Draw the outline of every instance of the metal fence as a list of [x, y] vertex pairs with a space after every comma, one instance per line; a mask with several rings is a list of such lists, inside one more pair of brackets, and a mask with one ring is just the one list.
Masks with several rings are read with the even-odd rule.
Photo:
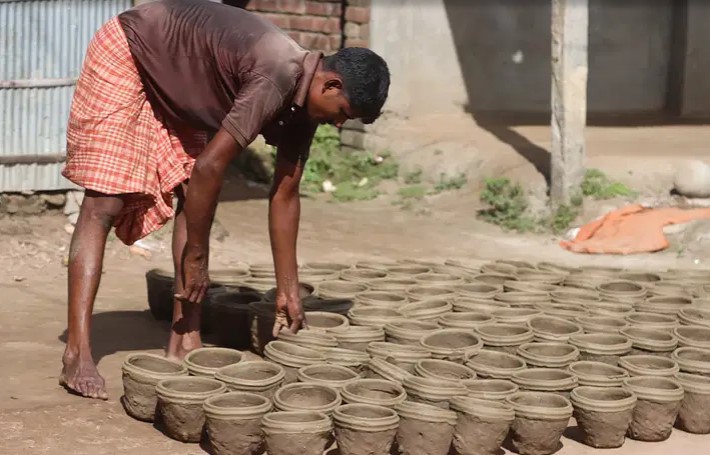
[[132, 6], [132, 0], [0, 0], [0, 134], [0, 192], [43, 191], [73, 188], [73, 184], [60, 175], [66, 151], [66, 126], [75, 82], [79, 74], [87, 47], [95, 31], [111, 17]]

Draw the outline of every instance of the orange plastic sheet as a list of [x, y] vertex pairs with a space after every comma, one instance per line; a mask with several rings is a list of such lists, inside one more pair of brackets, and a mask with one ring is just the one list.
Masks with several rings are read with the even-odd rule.
[[684, 223], [700, 219], [710, 219], [710, 208], [696, 209], [662, 208], [646, 208], [639, 204], [633, 204], [616, 210], [609, 213], [602, 218], [589, 223], [582, 227], [574, 240], [559, 242], [563, 248], [576, 253], [599, 254], [618, 254], [623, 255], [661, 251], [667, 248], [669, 244], [663, 232], [663, 227], [667, 225]]

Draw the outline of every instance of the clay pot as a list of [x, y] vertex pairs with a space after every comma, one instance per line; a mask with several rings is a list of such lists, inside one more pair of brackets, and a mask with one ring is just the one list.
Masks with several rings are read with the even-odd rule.
[[414, 373], [421, 377], [427, 377], [447, 380], [455, 382], [476, 379], [476, 374], [472, 369], [454, 362], [443, 360], [431, 359], [419, 360], [415, 366]]
[[417, 302], [434, 299], [439, 300], [449, 300], [456, 297], [456, 293], [447, 287], [441, 286], [431, 286], [417, 285], [407, 289], [405, 293], [411, 302]]
[[[298, 285], [298, 289], [299, 297], [303, 300], [310, 298], [314, 298], [315, 286], [312, 284], [301, 281]], [[273, 303], [275, 304], [276, 300], [276, 288], [274, 287], [264, 293], [263, 300], [264, 302]]]
[[454, 289], [456, 292], [457, 296], [481, 299], [492, 299], [499, 293], [503, 292], [503, 287], [500, 285], [495, 285], [478, 282], [480, 283], [472, 283], [456, 285]]
[[247, 349], [250, 345], [250, 318], [249, 303], [258, 302], [261, 298], [260, 294], [256, 292], [225, 292], [214, 295], [210, 300], [210, 310], [209, 312], [210, 324], [216, 337], [219, 346], [235, 349]]
[[372, 379], [381, 379], [399, 383], [401, 384], [404, 380], [404, 378], [412, 374], [406, 370], [384, 359], [374, 358], [368, 364], [367, 378]]
[[484, 400], [468, 397], [455, 397], [451, 402], [451, 409], [457, 413], [457, 421], [453, 438], [453, 447], [458, 454], [485, 455], [494, 455], [500, 452], [500, 447], [507, 435], [515, 417], [515, 413], [512, 407], [506, 403]]
[[578, 360], [580, 355], [579, 350], [575, 347], [568, 344], [560, 343], [542, 343], [534, 342], [524, 344], [518, 347], [516, 354], [519, 358], [523, 359], [530, 367], [549, 368], [563, 368]]
[[217, 371], [214, 378], [224, 383], [230, 391], [238, 391], [255, 393], [270, 399], [278, 388], [282, 385], [285, 377], [285, 373], [283, 367], [275, 363], [258, 360], [259, 361], [245, 361], [232, 365], [224, 367]]
[[409, 265], [405, 264], [398, 264], [387, 267], [388, 277], [396, 277], [411, 278], [415, 276], [432, 272], [431, 267], [422, 265], [412, 264]]
[[571, 336], [578, 335], [583, 333], [581, 326], [565, 319], [549, 316], [535, 316], [526, 324], [533, 331], [534, 341], [545, 342], [568, 342]]
[[547, 392], [556, 393], [569, 399], [570, 392], [578, 385], [578, 380], [576, 376], [567, 370], [562, 369], [544, 368], [531, 368], [514, 373], [511, 378], [512, 382], [519, 386], [520, 391], [526, 391]]
[[273, 341], [266, 345], [264, 354], [266, 359], [278, 364], [282, 366], [285, 374], [284, 383], [289, 384], [297, 381], [297, 371], [302, 367], [326, 362], [326, 357], [322, 352], [296, 345], [279, 341]]
[[398, 344], [419, 346], [419, 342], [423, 336], [430, 334], [440, 329], [436, 323], [431, 321], [420, 321], [414, 320], [400, 319], [396, 321], [388, 323], [384, 328], [386, 337], [386, 341]]
[[266, 274], [274, 274], [274, 265], [268, 261], [263, 263], [255, 263], [249, 265], [249, 271], [255, 276]]
[[576, 303], [560, 303], [538, 304], [534, 307], [542, 311], [544, 315], [567, 320], [573, 323], [577, 317], [588, 315], [589, 311], [587, 308], [588, 302], [580, 303], [574, 302]]
[[335, 270], [315, 269], [308, 269], [300, 269], [298, 272], [299, 279], [301, 279], [309, 283], [316, 285], [321, 282], [338, 280], [340, 272]]
[[387, 407], [359, 404], [349, 404], [339, 407], [333, 414], [335, 438], [341, 455], [356, 455], [389, 454], [395, 438], [400, 420], [396, 411]]
[[513, 281], [518, 279], [515, 275], [504, 273], [491, 273], [487, 272], [472, 278], [473, 281], [487, 284], [496, 285], [503, 285], [507, 281]]
[[357, 261], [354, 266], [355, 269], [364, 270], [370, 270], [387, 271], [389, 267], [397, 266], [399, 262], [385, 261]]
[[415, 280], [422, 285], [427, 286], [453, 286], [465, 283], [464, 280], [461, 276], [456, 276], [451, 274], [443, 273], [426, 273], [422, 274], [419, 274], [414, 277]]
[[226, 385], [216, 379], [188, 376], [161, 380], [156, 387], [160, 416], [165, 426], [165, 432], [169, 437], [182, 442], [196, 443], [200, 441], [205, 423], [205, 415], [203, 407], [205, 400], [213, 396], [223, 394], [226, 390]]
[[532, 308], [504, 308], [494, 311], [492, 314], [495, 318], [497, 322], [508, 324], [521, 325], [526, 323], [534, 317], [541, 315], [539, 310]]
[[476, 299], [463, 297], [456, 297], [451, 302], [453, 306], [453, 311], [461, 313], [471, 312], [482, 313], [490, 313], [499, 309], [509, 307], [506, 303], [493, 300]]
[[229, 455], [234, 454], [257, 455], [263, 452], [263, 439], [261, 427], [261, 421], [264, 415], [272, 410], [272, 402], [263, 396], [245, 392], [229, 392], [209, 398], [205, 401], [203, 407], [206, 418], [205, 426], [208, 436], [208, 444], [214, 455]]
[[348, 282], [363, 283], [365, 284], [370, 281], [375, 279], [379, 279], [387, 277], [387, 272], [385, 271], [369, 269], [345, 269], [340, 274], [340, 279]]
[[550, 270], [548, 271], [567, 273], [567, 274], [576, 273], [579, 269], [575, 267], [566, 266], [561, 264], [543, 261], [537, 264], [537, 269], [542, 270]]
[[626, 337], [622, 335], [608, 334], [589, 334], [577, 335], [570, 337], [569, 343], [580, 349], [580, 360], [599, 361], [616, 366], [621, 356], [629, 354], [633, 343]]
[[632, 377], [625, 381], [626, 387], [636, 395], [638, 400], [633, 412], [633, 418], [626, 435], [632, 439], [648, 442], [656, 442], [665, 441], [671, 434], [673, 425], [677, 418], [684, 395], [683, 387], [675, 380], [668, 378], [645, 376]]
[[647, 300], [636, 305], [636, 311], [672, 315], [677, 315], [680, 310], [691, 305], [692, 303], [692, 299], [683, 297], [649, 297]]
[[584, 316], [576, 318], [575, 322], [582, 328], [585, 333], [619, 333], [619, 331], [628, 327], [629, 325], [625, 320], [609, 316]]
[[620, 358], [618, 366], [628, 371], [631, 377], [645, 376], [672, 377], [680, 371], [677, 362], [668, 358], [649, 355], [630, 355]]
[[519, 392], [505, 399], [507, 403], [512, 406], [515, 412], [515, 418], [511, 426], [510, 436], [513, 446], [520, 455], [548, 455], [557, 451], [561, 446], [560, 439], [568, 424], [573, 412], [572, 406], [569, 400], [557, 394], [540, 392]]
[[394, 407], [400, 418], [400, 421], [396, 437], [398, 450], [401, 455], [447, 455], [451, 445], [455, 426], [457, 422], [457, 416], [455, 412], [420, 403], [410, 402], [404, 402]]
[[516, 354], [518, 346], [532, 341], [534, 337], [533, 331], [530, 328], [518, 325], [495, 323], [480, 326], [475, 330], [483, 342], [487, 349], [495, 350], [512, 354]]
[[692, 297], [692, 291], [688, 288], [692, 287], [692, 281], [671, 280], [663, 280], [655, 283], [654, 286], [649, 289], [649, 296], [671, 296]]
[[619, 332], [622, 336], [626, 336], [632, 343], [631, 355], [643, 355], [645, 354], [669, 357], [677, 347], [678, 341], [676, 337], [667, 331], [656, 329], [647, 329], [640, 326], [633, 326], [623, 329]]
[[462, 363], [465, 359], [479, 351], [483, 346], [482, 340], [470, 331], [463, 329], [441, 329], [423, 336], [420, 341], [421, 346], [431, 353], [433, 359], [448, 360], [454, 362]]
[[682, 324], [688, 326], [697, 326], [706, 328], [710, 328], [710, 310], [697, 308], [682, 308], [678, 313], [678, 317], [681, 323]]
[[658, 274], [654, 273], [644, 272], [626, 272], [620, 274], [619, 277], [622, 280], [651, 285], [661, 280], [661, 278]]
[[262, 426], [267, 452], [271, 455], [322, 455], [331, 442], [332, 422], [331, 418], [323, 413], [315, 412], [273, 412], [265, 415], [262, 420]]
[[655, 313], [641, 312], [625, 316], [625, 320], [633, 327], [640, 327], [646, 329], [664, 330], [669, 332], [674, 328], [679, 326], [680, 324], [677, 317], [673, 315], [664, 315]]
[[252, 276], [249, 278], [244, 280], [240, 285], [240, 290], [247, 292], [255, 292], [260, 294], [264, 294], [273, 289], [277, 286], [276, 280], [274, 276], [266, 277], [262, 277]]
[[692, 347], [704, 349], [710, 349], [710, 328], [697, 326], [684, 326], [673, 329], [672, 333], [678, 340], [678, 347]]
[[365, 352], [368, 345], [372, 342], [381, 342], [385, 340], [385, 333], [382, 328], [373, 326], [350, 326], [347, 331], [334, 333], [334, 336], [338, 342], [338, 347], [345, 349], [347, 349]]
[[317, 383], [303, 382], [299, 382], [286, 385], [277, 390], [273, 397], [273, 401], [275, 409], [281, 411], [300, 411], [319, 412], [329, 415], [342, 403], [342, 399], [338, 390], [332, 387]]
[[527, 268], [518, 268], [516, 272], [519, 281], [538, 282], [548, 284], [561, 284], [569, 273], [564, 273]]
[[378, 291], [368, 291], [357, 294], [355, 297], [356, 304], [360, 306], [367, 306], [382, 307], [394, 309], [397, 309], [403, 305], [407, 304], [409, 301], [406, 296], [399, 293]]
[[172, 317], [174, 297], [174, 272], [166, 269], [156, 268], [149, 270], [146, 274], [146, 282], [149, 308], [152, 315], [156, 320], [161, 320], [170, 321]]
[[465, 365], [475, 371], [477, 375], [482, 378], [501, 379], [510, 379], [514, 373], [526, 369], [527, 366], [525, 361], [513, 355], [504, 352], [482, 349], [477, 354], [470, 357]]
[[565, 288], [561, 290], [554, 291], [550, 293], [553, 303], [573, 305], [583, 305], [601, 301], [601, 299], [598, 292], [589, 290], [568, 288]]
[[155, 389], [158, 382], [164, 379], [188, 375], [188, 371], [185, 366], [169, 360], [162, 356], [148, 353], [134, 353], [127, 356], [122, 365], [122, 371], [124, 395], [120, 398], [127, 413], [132, 417], [139, 420], [150, 422], [154, 421], [157, 403], [157, 394]]
[[318, 332], [331, 334], [346, 331], [350, 324], [349, 320], [343, 315], [335, 313], [322, 311], [309, 311], [305, 313], [307, 326], [309, 330]]
[[400, 319], [403, 315], [397, 310], [388, 308], [372, 307], [361, 307], [351, 309], [348, 314], [348, 318], [353, 325], [362, 326], [377, 327], [381, 329], [388, 323]]
[[597, 287], [600, 296], [605, 300], [635, 304], [641, 302], [645, 299], [648, 292], [647, 288], [641, 284], [632, 281], [624, 280], [619, 280], [601, 284]]
[[472, 398], [489, 401], [503, 401], [509, 396], [519, 391], [519, 387], [515, 384], [508, 380], [498, 379], [476, 379], [472, 380], [466, 380], [462, 381], [463, 385], [467, 388], [468, 392], [467, 396]]
[[411, 401], [428, 404], [443, 409], [449, 409], [449, 403], [452, 398], [456, 396], [466, 396], [468, 392], [461, 382], [456, 382], [446, 379], [427, 377], [409, 376], [404, 379], [403, 386], [407, 394], [407, 398]]
[[516, 292], [539, 293], [547, 294], [548, 299], [551, 299], [550, 294], [553, 291], [560, 290], [561, 286], [539, 282], [521, 281], [513, 280], [511, 281], [507, 281], [503, 283], [503, 287], [506, 292]]
[[324, 281], [319, 283], [316, 291], [317, 295], [324, 299], [354, 299], [356, 294], [364, 292], [368, 290], [368, 286], [365, 284], [356, 282], [338, 281]]
[[446, 300], [435, 298], [431, 299], [423, 300], [405, 305], [399, 308], [399, 312], [402, 317], [425, 321], [436, 321], [444, 314], [451, 312], [453, 308], [451, 303]]
[[184, 363], [191, 375], [196, 376], [200, 376], [212, 378], [219, 369], [223, 367], [241, 362], [243, 358], [243, 354], [239, 351], [227, 348], [213, 347], [206, 347], [193, 350], [185, 356]]
[[[483, 264], [480, 269], [482, 274], [509, 274], [513, 277], [519, 266], [520, 265], [516, 265], [497, 261], [492, 263]], [[523, 267], [527, 267], [527, 265], [523, 265]], [[516, 279], [518, 278], [514, 277]]]
[[610, 365], [602, 362], [588, 361], [579, 361], [572, 363], [569, 367], [569, 371], [577, 376], [579, 386], [604, 387], [620, 387], [624, 385], [624, 381], [630, 376], [627, 371], [619, 367]]
[[687, 347], [679, 348], [672, 353], [671, 359], [677, 362], [681, 371], [685, 373], [697, 374], [706, 376], [710, 376], [710, 350], [706, 349]]
[[378, 358], [386, 360], [394, 364], [411, 373], [414, 373], [414, 367], [417, 361], [422, 359], [431, 358], [431, 353], [427, 350], [420, 346], [401, 345], [387, 342], [373, 342], [368, 346], [367, 351], [372, 358]]
[[344, 366], [326, 363], [307, 366], [299, 369], [297, 374], [299, 382], [304, 382], [323, 385], [339, 390], [346, 385], [360, 379], [360, 375], [349, 368]]
[[[511, 307], [520, 308], [524, 308], [530, 310], [534, 310], [536, 309], [536, 305], [550, 303], [550, 295], [546, 292], [532, 292], [512, 291], [499, 294], [494, 298], [497, 301], [505, 303]], [[538, 314], [541, 310], [536, 310]]]
[[595, 448], [617, 448], [622, 446], [625, 440], [625, 436], [631, 422], [634, 408], [637, 402], [637, 398], [634, 393], [621, 387], [605, 388], [582, 386], [573, 390], [570, 399], [574, 409], [574, 416], [581, 432], [583, 443]]
[[362, 372], [365, 370], [370, 358], [368, 354], [364, 352], [339, 348], [332, 348], [325, 351], [326, 360], [328, 364], [338, 365], [349, 368], [358, 373]]
[[392, 277], [373, 280], [368, 283], [370, 290], [374, 292], [403, 293], [409, 288], [417, 285], [418, 284], [413, 278], [401, 278]]
[[404, 387], [397, 382], [379, 379], [359, 379], [348, 384], [342, 388], [341, 393], [344, 403], [349, 404], [364, 404], [382, 406], [392, 408], [408, 399]]
[[675, 378], [684, 390], [684, 396], [676, 422], [676, 427], [693, 434], [710, 434], [710, 378], [703, 376], [684, 373], [677, 373]]
[[496, 322], [496, 319], [490, 314], [471, 312], [465, 312], [463, 313], [448, 313], [443, 315], [439, 318], [438, 323], [442, 328], [448, 328], [467, 329], [472, 330], [482, 325], [489, 324]]
[[342, 272], [343, 270], [350, 269], [352, 265], [342, 263], [326, 262], [310, 262], [304, 264], [299, 272], [306, 271], [315, 270], [319, 270], [331, 272]]
[[338, 343], [334, 336], [308, 329], [302, 329], [297, 334], [293, 334], [290, 330], [282, 330], [278, 335], [277, 340], [320, 351], [323, 351], [332, 348], [337, 347]]

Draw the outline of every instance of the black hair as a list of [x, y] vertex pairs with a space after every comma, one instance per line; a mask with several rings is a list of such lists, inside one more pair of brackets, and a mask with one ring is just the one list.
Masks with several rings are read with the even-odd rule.
[[390, 76], [388, 66], [382, 58], [370, 49], [359, 47], [348, 47], [340, 50], [334, 54], [323, 58], [323, 66], [324, 70], [336, 72], [342, 79], [344, 92], [353, 110], [361, 119], [363, 123], [368, 124], [373, 123], [381, 114], [381, 110], [387, 98], [390, 82]]

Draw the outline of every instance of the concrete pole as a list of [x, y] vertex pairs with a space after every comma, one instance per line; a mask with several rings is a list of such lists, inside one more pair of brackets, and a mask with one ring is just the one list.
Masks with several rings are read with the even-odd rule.
[[569, 204], [572, 199], [580, 194], [580, 187], [584, 174], [585, 148], [584, 130], [586, 125], [586, 101], [588, 66], [588, 0], [552, 0], [552, 89], [551, 106], [552, 110], [551, 187], [550, 192], [553, 205]]

